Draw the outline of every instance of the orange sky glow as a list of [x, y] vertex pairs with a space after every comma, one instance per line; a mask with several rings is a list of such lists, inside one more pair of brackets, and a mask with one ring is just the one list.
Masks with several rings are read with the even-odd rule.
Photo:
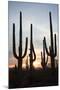
[[[41, 63], [41, 51], [38, 49], [35, 50], [36, 54], [36, 59], [33, 63], [33, 67], [36, 68], [42, 68]], [[14, 57], [10, 58], [11, 59], [11, 63], [10, 61], [8, 66], [10, 67], [8, 68], [12, 68], [16, 66], [14, 65], [18, 66], [18, 62], [16, 58]], [[26, 68], [26, 63], [27, 57], [28, 55], [27, 54], [23, 60], [22, 64], [22, 68]], [[47, 64], [50, 68], [49, 64], [50, 66], [50, 57], [48, 57], [48, 62]], [[30, 65], [29, 58], [28, 56], [28, 66]]]

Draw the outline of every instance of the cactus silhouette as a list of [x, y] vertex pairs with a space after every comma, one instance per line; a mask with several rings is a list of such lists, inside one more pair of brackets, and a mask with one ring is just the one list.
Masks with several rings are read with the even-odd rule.
[[[56, 34], [54, 34], [54, 39], [55, 41], [53, 41], [53, 31], [52, 31], [52, 18], [51, 18], [51, 12], [49, 12], [49, 17], [50, 17], [50, 46], [49, 46], [49, 52], [47, 48], [47, 44], [46, 44], [46, 38], [44, 37], [44, 44], [45, 44], [45, 48], [48, 55], [48, 56], [50, 56], [51, 59], [51, 67], [53, 69], [55, 68], [55, 58], [57, 54], [57, 45], [56, 45]], [[54, 45], [54, 42], [55, 42], [55, 45]], [[54, 47], [55, 46], [55, 47]]]
[[23, 55], [22, 54], [22, 12], [20, 12], [20, 30], [19, 35], [20, 33], [19, 42], [19, 56], [17, 55], [16, 50], [15, 35], [15, 24], [13, 22], [13, 54], [16, 59], [18, 59], [18, 70], [22, 70], [22, 59], [26, 56], [28, 44], [28, 38], [26, 36], [26, 38], [25, 51]]
[[35, 50], [34, 52], [33, 40], [33, 36], [32, 29], [32, 25], [31, 23], [31, 27], [30, 40], [30, 55], [29, 53], [30, 59], [30, 68], [32, 71], [33, 65], [33, 61], [35, 61], [36, 57]]
[[44, 70], [46, 66], [48, 61], [48, 54], [47, 56], [47, 60], [45, 60], [45, 48], [44, 39], [43, 42], [43, 54], [41, 51], [41, 64]]

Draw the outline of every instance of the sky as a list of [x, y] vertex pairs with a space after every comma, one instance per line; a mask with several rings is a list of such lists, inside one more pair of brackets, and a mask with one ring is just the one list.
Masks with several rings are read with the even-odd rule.
[[30, 42], [30, 27], [31, 23], [33, 26], [33, 41], [35, 52], [36, 50], [37, 58], [41, 59], [38, 57], [40, 56], [43, 45], [43, 40], [44, 36], [46, 37], [47, 45], [49, 48], [50, 40], [50, 31], [49, 16], [49, 12], [53, 13], [52, 14], [52, 18], [53, 32], [56, 33], [57, 37], [57, 49], [58, 47], [58, 28], [59, 30], [58, 25], [58, 5], [56, 4], [51, 4], [37, 3], [21, 2], [13, 1], [9, 1], [8, 4], [8, 39], [9, 37], [8, 41], [8, 45], [9, 51], [8, 49], [9, 57], [9, 64], [13, 64], [18, 61], [14, 61], [15, 57], [14, 59], [12, 48], [13, 48], [12, 45], [12, 41], [13, 37], [12, 39], [13, 35], [12, 37], [13, 27], [12, 28], [13, 24], [14, 23], [15, 23], [16, 29], [15, 28], [16, 40], [16, 49], [18, 54], [19, 40], [19, 15], [21, 10], [22, 12], [22, 28], [23, 36], [22, 34], [23, 38], [23, 51], [24, 53], [25, 43], [26, 37], [28, 37], [28, 52], [29, 54]]

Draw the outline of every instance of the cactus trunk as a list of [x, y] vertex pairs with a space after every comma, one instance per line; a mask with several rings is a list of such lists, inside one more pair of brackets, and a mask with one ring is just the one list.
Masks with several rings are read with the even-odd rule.
[[[33, 36], [32, 29], [32, 25], [31, 23], [31, 27], [30, 40], [30, 55], [29, 53], [30, 59], [30, 68], [32, 71], [33, 65], [33, 61], [35, 61], [36, 57], [35, 50], [34, 52], [33, 40]], [[34, 56], [33, 57], [33, 55], [34, 55]]]
[[44, 69], [45, 69], [48, 61], [48, 54], [47, 56], [47, 60], [45, 60], [45, 48], [44, 39], [43, 41], [43, 54], [41, 51], [41, 64], [43, 68]]
[[[51, 59], [51, 67], [53, 69], [55, 68], [55, 58], [57, 54], [57, 46], [56, 46], [56, 34], [54, 35], [55, 45], [54, 45], [54, 41], [53, 41], [52, 18], [51, 18], [51, 12], [49, 13], [49, 18], [50, 18], [50, 47], [49, 47], [49, 53], [47, 48], [47, 45], [46, 45], [46, 38], [44, 37], [45, 48], [48, 55], [50, 56]], [[55, 47], [54, 47], [55, 46]]]
[[19, 43], [19, 57], [20, 55], [18, 62], [18, 70], [19, 68], [22, 69], [22, 57], [21, 59], [22, 53], [22, 13], [20, 11], [20, 32], [19, 33], [20, 37], [19, 40], [20, 38]]
[[16, 47], [15, 43], [16, 45], [15, 40], [15, 24], [13, 24], [13, 54], [16, 59], [18, 59], [18, 70], [22, 70], [22, 61], [25, 56], [26, 56], [27, 52], [28, 42], [28, 38], [26, 36], [26, 42], [25, 51], [23, 55], [22, 54], [22, 12], [20, 12], [20, 26], [19, 39], [19, 56], [17, 56], [16, 51]]

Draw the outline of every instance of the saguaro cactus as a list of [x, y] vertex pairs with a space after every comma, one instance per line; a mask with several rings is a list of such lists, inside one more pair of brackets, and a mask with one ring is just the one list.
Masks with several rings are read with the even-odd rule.
[[[44, 37], [45, 49], [46, 49], [47, 54], [50, 56], [51, 59], [51, 67], [53, 69], [55, 68], [55, 58], [57, 54], [57, 46], [56, 46], [56, 34], [54, 34], [54, 39], [55, 41], [53, 41], [53, 31], [52, 31], [52, 19], [51, 19], [51, 12], [49, 12], [49, 17], [50, 17], [50, 46], [49, 46], [49, 52], [47, 48], [47, 44], [46, 44], [46, 38]], [[55, 42], [55, 45], [53, 44]], [[55, 47], [54, 46], [55, 46]]]
[[35, 61], [36, 57], [35, 50], [34, 52], [33, 40], [33, 36], [32, 29], [32, 25], [31, 23], [31, 27], [30, 40], [30, 55], [29, 53], [30, 59], [30, 68], [32, 71], [33, 65], [33, 61]]
[[45, 48], [44, 39], [43, 42], [43, 54], [41, 51], [41, 64], [44, 70], [46, 66], [48, 61], [48, 54], [47, 56], [47, 60], [45, 60]]
[[20, 31], [19, 36], [20, 34], [19, 41], [19, 56], [17, 55], [16, 50], [15, 35], [15, 24], [13, 22], [13, 54], [16, 59], [18, 59], [18, 69], [21, 70], [22, 68], [22, 59], [26, 56], [28, 43], [28, 38], [26, 36], [26, 45], [25, 43], [26, 47], [25, 45], [25, 51], [23, 55], [22, 54], [22, 12], [20, 12]]

